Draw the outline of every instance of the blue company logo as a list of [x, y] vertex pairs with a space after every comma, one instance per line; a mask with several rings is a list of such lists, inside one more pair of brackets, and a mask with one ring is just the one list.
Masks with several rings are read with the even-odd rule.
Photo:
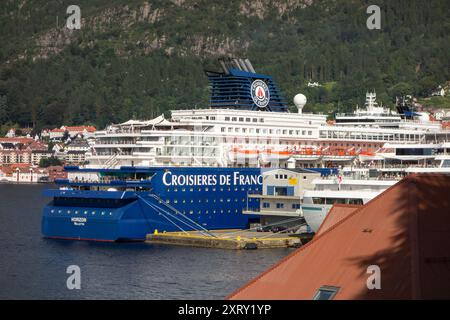
[[254, 102], [259, 108], [263, 108], [267, 106], [269, 104], [270, 98], [270, 94], [269, 89], [267, 85], [264, 81], [260, 80], [256, 80], [252, 83], [251, 88], [251, 95]]

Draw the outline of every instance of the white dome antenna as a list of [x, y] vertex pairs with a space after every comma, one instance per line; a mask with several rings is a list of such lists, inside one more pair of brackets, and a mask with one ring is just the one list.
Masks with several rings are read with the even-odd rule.
[[293, 100], [294, 104], [297, 108], [298, 109], [298, 113], [301, 114], [303, 108], [307, 102], [307, 99], [305, 95], [298, 93], [300, 94], [295, 95], [294, 99]]

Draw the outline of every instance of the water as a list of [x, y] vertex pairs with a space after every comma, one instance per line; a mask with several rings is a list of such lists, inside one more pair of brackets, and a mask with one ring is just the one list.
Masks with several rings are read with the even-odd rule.
[[[0, 184], [0, 299], [222, 299], [289, 253], [292, 249], [280, 249], [245, 251], [234, 251], [157, 245], [151, 245], [143, 243], [100, 243], [44, 239], [41, 235], [40, 226], [42, 208], [48, 200], [42, 196], [42, 191], [49, 186], [43, 185], [20, 185]], [[81, 290], [68, 290], [66, 284], [67, 276], [66, 269], [69, 265], [78, 265], [81, 270]]]

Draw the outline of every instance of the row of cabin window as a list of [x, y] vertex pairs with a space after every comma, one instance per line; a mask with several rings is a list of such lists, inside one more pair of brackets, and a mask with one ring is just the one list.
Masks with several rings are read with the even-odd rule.
[[238, 117], [225, 117], [225, 121], [230, 121], [230, 120], [234, 122], [251, 122], [255, 123], [259, 122], [262, 123], [264, 122], [264, 118], [250, 118]]
[[[324, 147], [329, 146], [334, 147], [332, 146], [339, 147], [369, 147], [367, 148], [377, 147], [377, 144], [355, 143], [335, 143], [307, 142], [281, 141], [277, 144], [282, 145], [300, 147], [304, 146], [307, 147], [321, 146]], [[227, 143], [252, 143], [265, 144], [263, 143], [269, 144], [270, 141], [254, 140], [247, 138], [235, 138], [231, 139], [227, 139]]]
[[[276, 208], [279, 209], [283, 209], [285, 206], [285, 204], [283, 203], [276, 203]], [[270, 203], [264, 202], [263, 204], [263, 208], [269, 208], [271, 207]], [[292, 209], [300, 209], [300, 204], [292, 204]]]
[[[202, 189], [203, 188], [198, 188], [197, 191], [199, 192], [204, 191], [206, 192], [210, 191], [208, 187], [205, 187], [203, 191]], [[241, 187], [241, 191], [251, 191], [253, 190], [252, 187], [247, 188]], [[178, 192], [178, 188], [172, 188], [174, 189], [168, 188], [167, 187], [167, 192], [173, 191], [174, 192]], [[210, 189], [212, 192], [216, 192], [217, 190], [218, 189], [214, 187]], [[186, 188], [181, 188], [181, 192], [186, 192]], [[194, 188], [189, 188], [189, 192], [194, 192]], [[236, 191], [236, 193], [239, 189], [238, 187], [234, 187], [234, 191]], [[219, 188], [219, 191], [222, 192], [226, 189], [223, 188]], [[259, 191], [259, 188], [257, 187], [253, 189], [255, 190], [253, 191]], [[230, 186], [229, 188], [228, 186], [227, 191], [232, 191]]]
[[[85, 215], [90, 214], [94, 215], [98, 212], [94, 211], [88, 211], [86, 210], [82, 212], [81, 212], [77, 210], [72, 213], [79, 214], [83, 214]], [[61, 213], [65, 213], [70, 214], [73, 212], [70, 210], [63, 211], [65, 210], [59, 210], [56, 212]], [[212, 213], [217, 213], [217, 211], [221, 212], [219, 213], [224, 213], [225, 210], [222, 209], [220, 210], [212, 210]], [[111, 217], [112, 213], [112, 212], [107, 213], [109, 212], [101, 211], [103, 212], [99, 212], [102, 216], [108, 213]], [[209, 210], [205, 210], [203, 213], [208, 214], [209, 214]], [[234, 213], [238, 213], [239, 211], [238, 209], [234, 209]], [[192, 214], [195, 212], [192, 210], [191, 210], [187, 213]], [[57, 210], [52, 209], [51, 212], [51, 213], [55, 213], [56, 211]], [[228, 213], [232, 213], [232, 210], [228, 209], [227, 212]], [[201, 211], [203, 210], [198, 210], [197, 213], [200, 214], [203, 212]], [[183, 214], [186, 214], [186, 210], [182, 211]]]
[[[74, 211], [73, 212], [75, 214], [82, 214], [86, 215], [90, 213], [90, 214], [94, 215], [98, 212], [96, 211], [90, 211], [86, 210], [82, 211], [76, 210]], [[72, 214], [72, 211], [73, 210], [64, 210], [66, 211], [59, 209], [61, 210], [57, 210], [57, 212], [58, 213], [63, 213]], [[108, 213], [111, 217], [112, 213], [113, 212], [100, 211], [102, 212], [99, 212], [102, 216]], [[54, 213], [56, 212], [56, 210], [54, 209], [53, 209], [49, 212]]]
[[[260, 134], [258, 133], [268, 134], [266, 133], [273, 134], [294, 135], [294, 130], [278, 129], [270, 129], [246, 128], [234, 127], [234, 132], [237, 133], [247, 133], [247, 129], [248, 129], [248, 133], [253, 133]], [[301, 130], [295, 130], [295, 134], [298, 135], [306, 136], [306, 135], [310, 136], [312, 135], [312, 131], [311, 130], [307, 131], [305, 130], [299, 131]], [[229, 132], [229, 133], [233, 132], [233, 127], [221, 127], [221, 132]]]
[[[212, 210], [211, 212], [214, 214], [219, 213], [223, 214], [224, 213], [239, 213], [239, 211], [238, 209], [232, 210], [225, 210], [227, 211], [220, 209], [222, 210]], [[206, 210], [202, 211], [203, 210], [199, 210], [198, 209], [197, 214], [203, 214], [201, 213], [208, 214], [210, 213], [210, 210]], [[187, 212], [184, 210], [180, 212], [183, 214], [194, 214], [194, 210], [191, 210]]]
[[[193, 203], [194, 203], [194, 199], [190, 199], [188, 202], [186, 199], [183, 199], [179, 201], [178, 199], [174, 199], [173, 201], [169, 200], [164, 201], [168, 204], [172, 203], [176, 204], [180, 202], [183, 203], [188, 203], [186, 202]], [[230, 198], [225, 199], [221, 198], [220, 197], [219, 202], [232, 202]], [[256, 199], [249, 198], [248, 201], [251, 202], [258, 200]], [[209, 203], [209, 199], [204, 199], [203, 203]], [[242, 202], [246, 202], [247, 201], [246, 197], [241, 199]], [[239, 202], [239, 199], [235, 197], [234, 202]], [[198, 199], [197, 203], [202, 203], [202, 199]], [[216, 199], [212, 199], [212, 202], [215, 203], [218, 201]]]

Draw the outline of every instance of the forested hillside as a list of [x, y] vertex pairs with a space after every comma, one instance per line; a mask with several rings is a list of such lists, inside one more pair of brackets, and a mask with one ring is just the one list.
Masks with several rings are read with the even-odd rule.
[[[349, 110], [363, 101], [366, 90], [375, 89], [380, 100], [391, 106], [396, 95], [410, 93], [422, 98], [438, 85], [450, 79], [450, 0], [380, 0], [376, 3], [382, 10], [381, 30], [367, 30], [366, 25], [366, 8], [375, 1], [353, 0], [233, 0], [161, 0], [149, 1], [127, 0], [76, 0], [81, 9], [82, 25], [80, 30], [68, 30], [65, 26], [67, 7], [72, 1], [3, 0], [0, 9], [0, 125], [9, 126], [15, 123], [36, 128], [85, 123], [100, 126], [133, 118], [149, 118], [175, 108], [208, 107], [208, 85], [202, 69], [218, 69], [217, 57], [229, 55], [249, 58], [257, 71], [273, 75], [289, 102], [297, 92], [304, 92], [310, 100], [306, 109], [325, 112]], [[310, 81], [319, 81], [322, 87], [309, 88], [305, 85]]]

